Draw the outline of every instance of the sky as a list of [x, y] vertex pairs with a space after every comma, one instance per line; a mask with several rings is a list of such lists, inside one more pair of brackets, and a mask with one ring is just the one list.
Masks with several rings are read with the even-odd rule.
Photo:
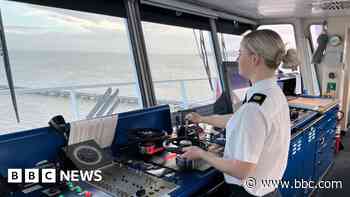
[[51, 8], [15, 2], [0, 0], [0, 6], [3, 18], [4, 27], [8, 43], [8, 48], [15, 50], [56, 50], [101, 51], [115, 51], [119, 52], [128, 50], [128, 41], [126, 35], [124, 20], [119, 18], [85, 13], [67, 10]]
[[[68, 51], [111, 52], [127, 53], [129, 50], [129, 44], [125, 19], [121, 18], [62, 9], [52, 8], [8, 1], [0, 0], [0, 8], [2, 13], [5, 31], [9, 50], [33, 50]], [[195, 46], [193, 33], [192, 29], [168, 26], [151, 23], [144, 23], [143, 28], [146, 38], [146, 42], [150, 51], [157, 53], [176, 54], [189, 54], [193, 53], [193, 46]], [[164, 43], [165, 45], [174, 47], [164, 47]]]
[[[54, 8], [33, 5], [3, 0], [0, 0], [0, 4], [9, 51], [14, 50], [33, 50], [56, 51], [73, 51], [96, 52], [107, 52], [128, 53], [129, 49], [129, 41], [126, 26], [126, 21], [122, 18], [108, 16]], [[198, 53], [192, 29], [143, 22], [143, 29], [145, 36], [146, 45], [149, 53], [160, 54], [189, 54]], [[237, 36], [228, 36], [226, 47], [229, 51], [238, 50], [241, 39]], [[289, 35], [288, 28], [280, 27], [279, 30], [289, 43], [293, 38]], [[205, 32], [206, 43], [210, 43], [209, 32]], [[295, 43], [291, 45], [295, 48]]]

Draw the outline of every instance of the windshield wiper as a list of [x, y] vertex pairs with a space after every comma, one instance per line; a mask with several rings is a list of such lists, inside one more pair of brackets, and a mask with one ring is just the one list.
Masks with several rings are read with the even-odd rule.
[[2, 19], [1, 10], [0, 11], [0, 50], [1, 54], [3, 57], [4, 65], [7, 77], [8, 83], [8, 85], [10, 90], [12, 102], [16, 117], [18, 123], [20, 122], [16, 99], [14, 85], [13, 80], [10, 63], [9, 60], [8, 52], [6, 42], [5, 36]]

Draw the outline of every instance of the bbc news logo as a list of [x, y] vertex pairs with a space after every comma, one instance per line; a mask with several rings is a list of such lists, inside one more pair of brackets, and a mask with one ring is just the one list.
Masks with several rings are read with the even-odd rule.
[[63, 170], [58, 171], [55, 169], [18, 169], [8, 169], [8, 183], [40, 183], [38, 182], [45, 183], [56, 183], [58, 178], [60, 182], [73, 181], [71, 182], [80, 181], [97, 182], [102, 181], [102, 174], [101, 170], [90, 170], [92, 171], [84, 170], [75, 170], [61, 171]]

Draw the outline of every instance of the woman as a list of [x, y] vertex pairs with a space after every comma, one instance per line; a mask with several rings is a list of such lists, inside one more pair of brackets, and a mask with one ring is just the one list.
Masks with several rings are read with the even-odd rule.
[[279, 185], [267, 184], [263, 184], [266, 182], [277, 181], [281, 180], [286, 167], [290, 140], [290, 121], [288, 104], [285, 96], [276, 81], [275, 72], [279, 65], [282, 63], [295, 67], [299, 62], [297, 59], [295, 50], [289, 49], [286, 53], [284, 43], [278, 34], [271, 30], [257, 30], [246, 35], [241, 42], [239, 53], [239, 74], [252, 81], [252, 87], [247, 91], [245, 103], [230, 117], [224, 116], [209, 116], [205, 117], [195, 113], [191, 113], [185, 117], [195, 123], [206, 123], [217, 127], [226, 128], [226, 144], [223, 158], [218, 157], [197, 147], [192, 146], [184, 149], [183, 157], [191, 160], [200, 159], [204, 160], [217, 169], [223, 172], [231, 196], [280, 196], [276, 188]]

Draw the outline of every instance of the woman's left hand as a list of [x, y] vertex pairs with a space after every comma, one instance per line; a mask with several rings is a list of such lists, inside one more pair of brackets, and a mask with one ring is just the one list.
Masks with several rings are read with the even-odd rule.
[[191, 146], [189, 147], [185, 147], [182, 149], [184, 152], [181, 156], [181, 157], [191, 160], [196, 160], [201, 159], [202, 155], [206, 152], [204, 150], [196, 146]]

